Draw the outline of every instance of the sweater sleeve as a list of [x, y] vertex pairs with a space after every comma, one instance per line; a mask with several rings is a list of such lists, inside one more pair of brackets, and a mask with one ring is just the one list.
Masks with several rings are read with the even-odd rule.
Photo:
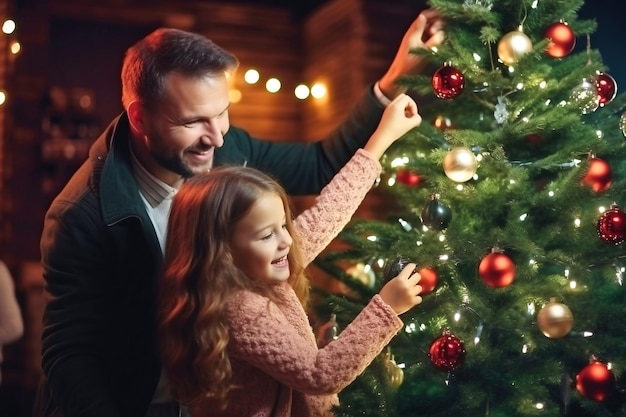
[[309, 264], [338, 234], [350, 220], [381, 171], [381, 166], [378, 160], [365, 150], [359, 149], [346, 165], [339, 171], [328, 185], [324, 187], [312, 206], [297, 217], [295, 223], [305, 260], [305, 265]]
[[216, 149], [216, 165], [226, 164], [245, 165], [259, 169], [274, 176], [287, 191], [289, 195], [316, 195], [348, 161], [359, 148], [363, 147], [377, 127], [385, 108], [376, 97], [370, 85], [352, 108], [351, 112], [342, 123], [323, 140], [303, 142], [301, 137], [282, 142], [270, 141], [252, 137], [246, 132], [233, 126], [227, 132], [222, 148]]
[[395, 313], [377, 294], [350, 324], [342, 331], [338, 338], [319, 350], [310, 339], [301, 334], [294, 328], [276, 305], [263, 296], [250, 292], [242, 292], [232, 299], [227, 310], [227, 319], [230, 329], [237, 329], [230, 334], [229, 352], [232, 357], [246, 362], [258, 368], [278, 381], [306, 394], [335, 394], [344, 388], [360, 374], [382, 350], [402, 326], [402, 322]]

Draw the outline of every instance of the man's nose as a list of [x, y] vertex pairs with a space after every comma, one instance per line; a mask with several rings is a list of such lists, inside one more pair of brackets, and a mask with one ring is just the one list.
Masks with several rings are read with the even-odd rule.
[[211, 121], [205, 124], [205, 131], [201, 139], [203, 143], [212, 146], [217, 147], [221, 147], [224, 142], [223, 134], [218, 123], [213, 121]]

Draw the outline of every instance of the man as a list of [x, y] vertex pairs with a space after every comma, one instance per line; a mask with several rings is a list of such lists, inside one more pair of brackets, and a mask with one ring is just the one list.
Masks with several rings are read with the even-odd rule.
[[236, 58], [202, 36], [173, 29], [158, 29], [127, 50], [122, 69], [123, 102], [125, 110], [93, 144], [87, 159], [56, 198], [47, 212], [41, 240], [42, 262], [49, 300], [45, 309], [42, 342], [42, 363], [45, 379], [42, 383], [34, 415], [39, 416], [141, 417], [176, 416], [183, 412], [168, 396], [167, 383], [162, 379], [155, 338], [155, 294], [171, 199], [185, 179], [219, 164], [244, 164], [273, 174], [292, 195], [317, 193], [365, 142], [376, 127], [386, 102], [405, 90], [394, 82], [399, 77], [421, 69], [425, 62], [408, 52], [414, 47], [431, 48], [443, 40], [442, 23], [434, 11], [426, 10], [414, 21], [404, 37], [399, 50], [387, 73], [365, 95], [342, 126], [324, 141], [312, 144], [278, 144], [256, 140], [240, 129], [229, 125], [227, 78], [238, 64]]

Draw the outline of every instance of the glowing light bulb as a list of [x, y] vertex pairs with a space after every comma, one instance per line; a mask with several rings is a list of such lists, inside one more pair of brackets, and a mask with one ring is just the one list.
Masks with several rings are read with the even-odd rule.
[[310, 90], [307, 85], [301, 84], [295, 88], [294, 93], [297, 98], [302, 100], [307, 98], [310, 94]]
[[21, 49], [21, 44], [17, 41], [13, 41], [10, 46], [10, 49], [11, 53], [15, 55], [19, 53]]
[[325, 97], [327, 93], [327, 89], [325, 85], [321, 83], [315, 83], [311, 88], [311, 94], [314, 98], [319, 99]]
[[279, 91], [281, 87], [281, 82], [276, 78], [271, 78], [266, 81], [266, 82], [265, 86], [267, 91], [271, 93], [275, 93]]
[[245, 72], [244, 77], [245, 82], [249, 84], [254, 84], [258, 82], [260, 78], [260, 75], [258, 71], [254, 69], [250, 69]]
[[10, 34], [14, 32], [16, 28], [16, 25], [14, 21], [10, 19], [6, 19], [8, 20], [5, 20], [2, 26], [2, 32], [6, 34]]

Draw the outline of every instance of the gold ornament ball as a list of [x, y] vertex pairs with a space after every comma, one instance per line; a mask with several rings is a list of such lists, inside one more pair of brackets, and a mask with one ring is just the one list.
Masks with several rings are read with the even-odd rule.
[[317, 344], [320, 349], [324, 347], [334, 340], [336, 340], [340, 331], [336, 318], [336, 314], [331, 314], [330, 320], [319, 327], [316, 336]]
[[444, 171], [447, 177], [456, 182], [465, 182], [472, 178], [475, 175], [478, 164], [476, 157], [471, 150], [465, 147], [456, 147], [449, 151], [444, 158], [443, 165]]
[[376, 280], [375, 274], [370, 265], [366, 265], [362, 263], [358, 263], [350, 267], [346, 270], [346, 273], [370, 288], [374, 287]]
[[514, 65], [522, 56], [531, 51], [533, 47], [530, 38], [519, 29], [505, 34], [500, 40], [498, 44], [497, 51], [499, 58], [507, 65]]
[[404, 377], [404, 373], [402, 369], [396, 363], [394, 358], [391, 354], [387, 352], [383, 360], [383, 364], [385, 368], [390, 386], [395, 389], [399, 388], [402, 385]]
[[624, 137], [626, 138], [626, 111], [620, 116], [619, 125], [620, 129]]
[[537, 323], [541, 331], [546, 337], [555, 339], [563, 337], [571, 331], [574, 319], [571, 310], [565, 304], [559, 303], [554, 299], [550, 299], [552, 300], [547, 304], [538, 312], [537, 319]]

